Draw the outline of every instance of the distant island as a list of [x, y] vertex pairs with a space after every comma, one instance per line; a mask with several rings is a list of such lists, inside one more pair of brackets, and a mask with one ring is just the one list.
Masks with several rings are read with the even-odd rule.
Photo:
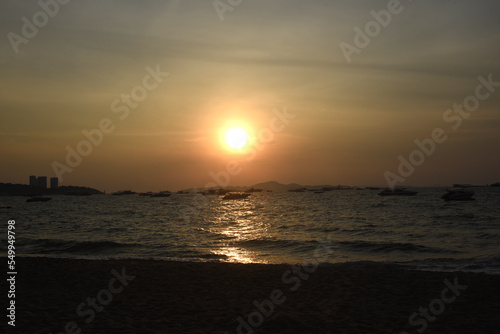
[[71, 186], [61, 186], [57, 188], [47, 188], [22, 184], [0, 183], [0, 196], [26, 196], [49, 195], [85, 195], [104, 194], [100, 191], [92, 188], [87, 187]]
[[353, 188], [345, 185], [338, 185], [334, 186], [330, 185], [303, 185], [295, 183], [286, 184], [282, 184], [275, 181], [268, 181], [270, 182], [259, 183], [251, 187], [258, 188], [266, 190], [277, 191], [277, 192], [282, 191], [291, 191], [301, 189], [316, 189], [329, 188], [327, 189], [340, 188], [344, 189], [347, 188]]
[[237, 186], [217, 187], [209, 189], [197, 188], [199, 189], [194, 188], [186, 189], [182, 190], [182, 192], [195, 192], [215, 190], [220, 189], [224, 189], [228, 191], [251, 191], [259, 190], [277, 192], [282, 192], [300, 190], [307, 189], [311, 190], [328, 189], [354, 189], [358, 188], [344, 185], [338, 185], [334, 186], [330, 185], [303, 185], [295, 183], [285, 184], [280, 183], [275, 181], [267, 181], [269, 182], [258, 183], [251, 186]]
[[[325, 185], [303, 185], [295, 183], [284, 184], [274, 181], [267, 181], [269, 182], [258, 183], [251, 186], [237, 186], [217, 187], [209, 189], [197, 188], [191, 188], [182, 190], [179, 192], [200, 192], [221, 189], [229, 191], [247, 191], [253, 189], [260, 189], [265, 191], [280, 192], [285, 192], [292, 191], [290, 192], [313, 191], [347, 190], [355, 190], [359, 189], [376, 190], [386, 188], [388, 186], [369, 186], [365, 187], [361, 186], [335, 185], [323, 184]], [[494, 183], [490, 185], [483, 185], [477, 186], [465, 184], [454, 184], [455, 187], [499, 187], [500, 183]], [[411, 184], [405, 187], [412, 187]]]
[[[379, 187], [360, 187], [344, 185], [303, 185], [295, 183], [284, 184], [274, 181], [269, 181], [255, 184], [251, 186], [238, 186], [216, 187], [208, 189], [200, 188], [192, 188], [180, 190], [176, 193], [194, 193], [215, 194], [224, 190], [224, 193], [229, 192], [256, 192], [260, 191], [275, 192], [331, 191], [332, 190], [358, 190], [362, 189], [375, 190], [387, 188], [383, 186]], [[55, 188], [47, 188], [22, 184], [0, 183], [0, 196], [30, 196], [53, 195], [67, 195], [84, 196], [100, 194], [106, 194], [94, 188], [78, 186], [62, 186]], [[479, 186], [464, 184], [454, 184], [454, 187], [487, 187], [489, 185]], [[492, 183], [489, 187], [500, 187], [500, 183]], [[154, 194], [150, 192], [140, 194]], [[136, 194], [136, 192], [129, 191], [132, 194]]]

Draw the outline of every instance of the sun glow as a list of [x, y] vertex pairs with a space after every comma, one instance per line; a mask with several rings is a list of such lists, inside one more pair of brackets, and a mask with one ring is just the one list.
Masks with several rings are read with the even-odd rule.
[[242, 148], [247, 144], [248, 140], [248, 135], [247, 133], [244, 129], [237, 127], [227, 130], [225, 138], [226, 142], [230, 148], [235, 149], [237, 150]]

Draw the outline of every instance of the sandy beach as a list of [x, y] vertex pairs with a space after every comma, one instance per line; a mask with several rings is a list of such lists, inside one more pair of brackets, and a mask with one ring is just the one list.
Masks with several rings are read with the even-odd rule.
[[248, 333], [420, 333], [416, 330], [427, 333], [500, 333], [500, 277], [486, 274], [428, 272], [366, 266], [358, 268], [344, 265], [329, 267], [246, 264], [174, 262], [143, 260], [110, 260], [106, 261], [40, 258], [18, 258], [18, 272], [16, 284], [16, 327], [6, 326], [5, 320], [1, 326], [14, 333]]

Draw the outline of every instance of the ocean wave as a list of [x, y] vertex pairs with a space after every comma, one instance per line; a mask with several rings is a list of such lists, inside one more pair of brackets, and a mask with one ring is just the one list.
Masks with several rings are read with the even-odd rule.
[[30, 251], [36, 251], [42, 253], [72, 253], [76, 254], [81, 253], [99, 253], [109, 251], [114, 251], [120, 248], [132, 248], [142, 246], [138, 244], [129, 244], [110, 241], [76, 241], [70, 240], [48, 239], [23, 239], [22, 241], [23, 247]]
[[[376, 242], [360, 240], [355, 240], [353, 241], [332, 241], [330, 246], [334, 246], [340, 251], [344, 250], [354, 252], [385, 253], [397, 252], [412, 253], [454, 254], [461, 253], [457, 251], [434, 247], [430, 247], [412, 243], [384, 242]], [[319, 244], [317, 240], [293, 240], [270, 238], [260, 238], [248, 240], [240, 241], [238, 243], [241, 247], [255, 248], [266, 248], [287, 249], [293, 252], [307, 252], [315, 249]]]
[[425, 253], [457, 253], [459, 252], [433, 247], [429, 247], [411, 243], [383, 242], [357, 241], [340, 241], [336, 243], [343, 247], [353, 251], [363, 251], [384, 253], [393, 252]]
[[270, 238], [256, 238], [258, 239], [253, 239], [241, 241], [237, 242], [241, 247], [274, 248], [282, 249], [282, 248], [307, 250], [317, 248], [318, 242], [314, 240], [300, 241], [282, 239]]

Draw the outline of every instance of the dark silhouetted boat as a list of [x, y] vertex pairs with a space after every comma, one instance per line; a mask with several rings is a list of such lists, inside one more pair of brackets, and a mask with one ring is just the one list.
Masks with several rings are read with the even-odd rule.
[[169, 192], [161, 192], [157, 193], [154, 193], [149, 196], [151, 197], [167, 197], [171, 196], [171, 193]]
[[264, 190], [262, 189], [257, 189], [252, 187], [252, 188], [245, 190], [246, 193], [261, 192]]
[[290, 192], [305, 192], [308, 190], [305, 188], [296, 188], [298, 189], [293, 189], [287, 190]]
[[40, 197], [36, 196], [38, 197], [32, 197], [26, 200], [26, 202], [46, 202], [51, 200], [53, 198], [45, 197]]
[[396, 188], [392, 189], [388, 188], [389, 189], [385, 189], [377, 195], [384, 196], [412, 196], [417, 194], [419, 192], [413, 191], [409, 191], [404, 188]]
[[446, 201], [465, 201], [474, 200], [473, 196], [474, 192], [468, 190], [461, 189], [457, 190], [447, 190], [447, 193], [440, 197]]
[[225, 195], [231, 191], [229, 191], [221, 188], [217, 188], [215, 189], [210, 189], [205, 191], [199, 192], [201, 194], [206, 196], [211, 195]]
[[226, 200], [231, 200], [242, 199], [246, 198], [252, 194], [248, 193], [228, 193], [221, 199]]
[[118, 191], [111, 194], [114, 196], [131, 195], [135, 194], [137, 193], [129, 190], [124, 190], [126, 191]]
[[353, 190], [354, 188], [350, 186], [341, 185], [337, 185], [339, 186], [333, 187], [333, 190]]

